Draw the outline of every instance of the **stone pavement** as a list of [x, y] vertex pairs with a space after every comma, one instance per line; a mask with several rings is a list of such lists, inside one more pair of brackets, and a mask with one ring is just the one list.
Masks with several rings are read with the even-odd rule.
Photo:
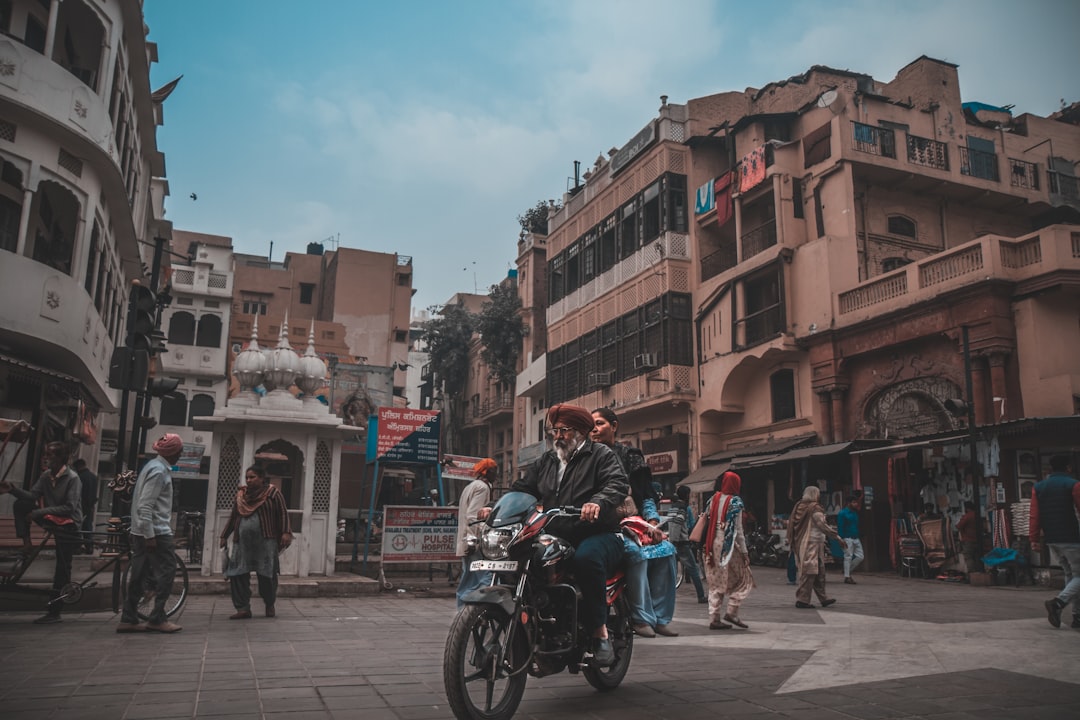
[[[829, 609], [798, 610], [782, 570], [754, 568], [758, 586], [740, 611], [750, 630], [711, 631], [690, 587], [681, 588], [674, 626], [682, 634], [676, 638], [637, 639], [630, 671], [620, 689], [601, 695], [581, 677], [565, 673], [529, 680], [518, 718], [588, 718], [592, 720], [653, 720], [727, 717], [814, 720], [932, 718], [936, 720], [1057, 719], [1080, 717], [1080, 631], [1068, 629], [1069, 617], [1058, 631], [1048, 625], [1042, 603], [1053, 594], [1045, 588], [977, 587], [883, 575], [858, 575], [859, 585], [844, 585], [831, 573], [829, 591], [840, 601]], [[444, 581], [425, 592], [389, 592], [358, 597], [281, 598], [276, 619], [227, 620], [233, 610], [226, 595], [190, 597], [178, 635], [117, 635], [111, 613], [68, 613], [62, 625], [34, 626], [31, 613], [0, 612], [2, 679], [0, 683], [0, 716], [5, 720], [183, 718], [381, 719], [450, 718], [441, 678], [442, 649], [455, 604]]]

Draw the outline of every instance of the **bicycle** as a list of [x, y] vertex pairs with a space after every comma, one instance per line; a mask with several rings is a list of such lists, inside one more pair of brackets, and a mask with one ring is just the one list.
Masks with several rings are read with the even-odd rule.
[[[126, 599], [131, 553], [131, 549], [127, 540], [129, 524], [117, 518], [109, 520], [107, 533], [79, 533], [79, 543], [90, 542], [94, 551], [101, 549], [101, 554], [96, 556], [98, 566], [80, 582], [68, 582], [57, 595], [48, 601], [47, 607], [51, 610], [62, 605], [73, 605], [81, 600], [85, 590], [98, 586], [96, 578], [108, 569], [112, 572], [111, 606], [114, 613], [119, 613]], [[45, 536], [28, 552], [6, 558], [10, 566], [0, 568], [0, 589], [39, 594], [46, 593], [51, 594], [52, 590], [41, 590], [24, 584], [20, 585], [19, 581], [44, 549], [55, 538], [52, 529], [46, 529]], [[172, 591], [165, 605], [166, 617], [171, 617], [181, 610], [188, 594], [189, 586], [188, 570], [180, 556], [174, 551], [176, 566]], [[154, 587], [144, 587], [137, 608], [139, 620], [148, 621], [153, 608], [155, 592]]]
[[188, 562], [193, 565], [201, 565], [203, 552], [204, 526], [205, 513], [199, 511], [181, 511], [177, 520], [182, 521], [184, 530], [183, 537], [183, 544], [187, 546]]

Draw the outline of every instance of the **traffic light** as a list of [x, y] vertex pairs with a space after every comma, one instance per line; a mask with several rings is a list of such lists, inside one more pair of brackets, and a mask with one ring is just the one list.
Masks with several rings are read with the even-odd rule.
[[145, 387], [148, 375], [149, 361], [149, 354], [145, 351], [137, 351], [127, 347], [116, 347], [113, 352], [110, 361], [108, 384], [110, 388], [140, 392]]
[[147, 382], [146, 391], [151, 397], [162, 397], [175, 391], [180, 383], [180, 379], [167, 377], [154, 377]]
[[158, 328], [158, 299], [154, 292], [145, 286], [136, 284], [130, 290], [126, 346], [136, 351], [142, 351], [152, 355], [163, 352], [165, 348], [164, 340], [165, 336]]

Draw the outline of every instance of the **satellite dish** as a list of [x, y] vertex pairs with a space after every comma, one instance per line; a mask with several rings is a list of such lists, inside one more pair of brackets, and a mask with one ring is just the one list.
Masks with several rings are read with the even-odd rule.
[[835, 102], [838, 96], [837, 90], [833, 89], [822, 93], [817, 102], [817, 106], [823, 108], [831, 106], [833, 102]]

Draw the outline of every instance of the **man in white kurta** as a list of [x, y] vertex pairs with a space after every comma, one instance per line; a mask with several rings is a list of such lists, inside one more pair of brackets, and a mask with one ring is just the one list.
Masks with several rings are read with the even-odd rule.
[[476, 541], [481, 525], [476, 523], [480, 510], [490, 504], [492, 484], [497, 476], [498, 467], [494, 460], [485, 458], [475, 464], [472, 470], [475, 479], [463, 491], [459, 501], [456, 555], [462, 558], [462, 571], [456, 595], [458, 608], [463, 606], [466, 595], [478, 588], [490, 583], [492, 574], [490, 571], [470, 571], [470, 565], [473, 560], [479, 558]]

